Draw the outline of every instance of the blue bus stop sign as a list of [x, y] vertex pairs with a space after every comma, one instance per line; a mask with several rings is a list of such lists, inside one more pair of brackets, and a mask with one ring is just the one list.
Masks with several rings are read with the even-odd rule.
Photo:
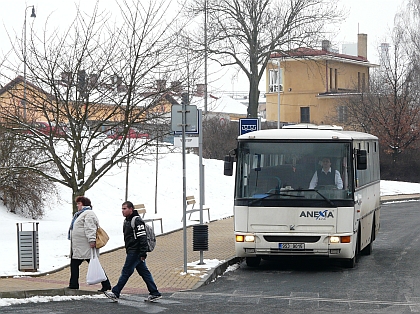
[[244, 119], [240, 119], [239, 128], [240, 126], [239, 135], [241, 135], [245, 134], [249, 132], [260, 130], [260, 126], [259, 119], [257, 118], [242, 118]]

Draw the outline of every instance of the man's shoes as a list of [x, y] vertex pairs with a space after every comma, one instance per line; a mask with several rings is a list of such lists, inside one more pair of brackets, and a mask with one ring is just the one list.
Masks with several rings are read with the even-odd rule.
[[155, 302], [163, 297], [161, 296], [163, 295], [149, 295], [147, 299], [143, 300], [146, 302]]
[[99, 292], [104, 292], [110, 290], [111, 290], [111, 286], [107, 287], [102, 287], [102, 288], [97, 291]]
[[118, 297], [111, 291], [107, 292], [109, 291], [104, 291], [105, 296], [106, 296], [114, 302], [118, 302]]
[[70, 289], [74, 289], [75, 290], [79, 289], [79, 287], [69, 286], [66, 288]]

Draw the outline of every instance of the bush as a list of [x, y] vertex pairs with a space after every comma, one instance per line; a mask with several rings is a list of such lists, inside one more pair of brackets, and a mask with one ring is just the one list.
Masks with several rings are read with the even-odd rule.
[[382, 150], [380, 155], [381, 173], [381, 179], [394, 181], [415, 182], [420, 183], [420, 161], [418, 157], [420, 153], [420, 148], [411, 148], [405, 150], [399, 155], [396, 161], [393, 160], [393, 155], [386, 153]]
[[229, 154], [229, 151], [237, 147], [237, 138], [239, 134], [239, 123], [235, 121], [227, 121], [219, 116], [203, 119], [203, 158], [223, 160], [225, 155]]
[[[45, 204], [50, 196], [56, 196], [57, 192], [54, 183], [49, 181], [39, 173], [32, 171], [30, 165], [41, 162], [43, 154], [32, 149], [30, 143], [24, 141], [19, 138], [19, 135], [2, 132], [0, 130], [0, 190], [1, 198], [8, 211], [15, 213], [28, 218], [37, 219], [43, 217]], [[44, 166], [44, 171], [48, 172], [48, 162]]]

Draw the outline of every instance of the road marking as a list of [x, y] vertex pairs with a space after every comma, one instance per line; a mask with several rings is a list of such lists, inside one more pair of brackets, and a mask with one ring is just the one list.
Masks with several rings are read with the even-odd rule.
[[[420, 301], [420, 297], [410, 297], [406, 296], [405, 299], [411, 303], [417, 303], [417, 305], [409, 305], [411, 312], [420, 312], [420, 305], [419, 307]], [[414, 301], [416, 302], [413, 302]]]
[[[289, 306], [292, 307], [297, 307], [297, 306], [301, 307], [303, 302], [305, 308], [319, 308], [319, 293], [307, 292], [291, 292], [289, 302]], [[302, 299], [303, 297], [304, 301]]]
[[[402, 306], [408, 306], [412, 309], [420, 309], [420, 298], [410, 297], [406, 297], [407, 302], [401, 301], [374, 300], [360, 299], [342, 299], [326, 298], [308, 295], [302, 296], [295, 295], [283, 296], [260, 294], [249, 294], [249, 291], [248, 294], [244, 294], [240, 297], [246, 298], [273, 299], [295, 301], [307, 301], [335, 303], [351, 303], [364, 304], [379, 305]], [[199, 299], [203, 300], [207, 296], [213, 297], [217, 296], [224, 297], [238, 297], [238, 295], [231, 293], [202, 293], [187, 291], [185, 292], [177, 292], [171, 295], [170, 298], [188, 299], [195, 300]]]
[[[260, 291], [239, 290], [234, 290], [233, 294], [234, 295], [229, 297], [228, 302], [236, 302], [250, 304], [259, 304], [260, 300], [262, 296], [262, 292]], [[252, 298], [247, 297], [247, 294], [252, 294]]]
[[144, 296], [125, 295], [121, 295], [117, 304], [132, 307], [140, 310], [144, 313], [148, 313], [152, 314], [155, 313], [159, 313], [169, 310], [165, 305], [174, 304], [179, 304], [180, 302], [174, 300], [170, 300], [163, 298], [155, 302], [144, 302]]

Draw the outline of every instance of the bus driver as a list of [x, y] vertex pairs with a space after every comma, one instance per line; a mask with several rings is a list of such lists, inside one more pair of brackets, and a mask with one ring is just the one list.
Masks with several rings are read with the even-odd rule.
[[314, 174], [310, 182], [309, 189], [313, 189], [318, 186], [333, 185], [338, 189], [343, 189], [343, 182], [341, 178], [340, 174], [338, 170], [332, 170], [331, 165], [331, 159], [328, 157], [323, 157], [322, 160], [322, 168], [317, 170]]

